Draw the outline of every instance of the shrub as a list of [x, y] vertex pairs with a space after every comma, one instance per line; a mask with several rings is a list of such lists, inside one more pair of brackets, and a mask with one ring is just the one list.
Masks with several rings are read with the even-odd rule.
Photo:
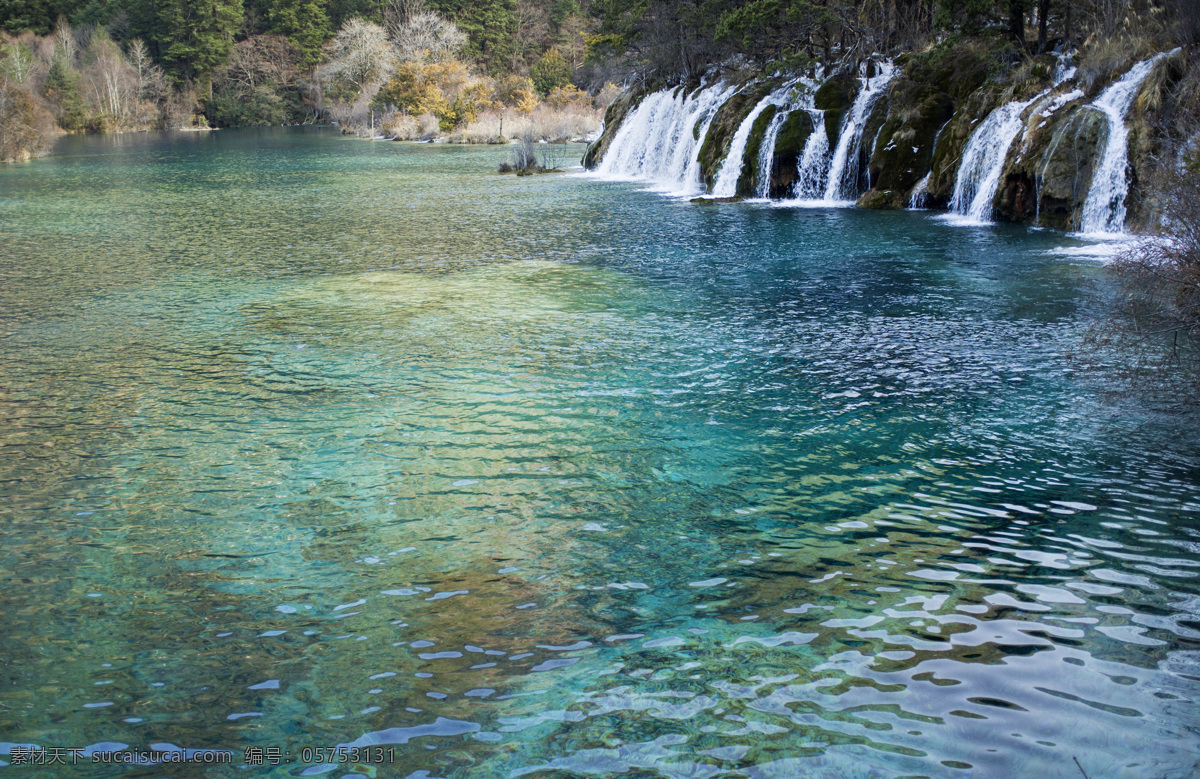
[[1193, 140], [1179, 167], [1164, 174], [1159, 199], [1162, 221], [1162, 233], [1145, 238], [1119, 255], [1110, 268], [1120, 290], [1111, 319], [1092, 336], [1095, 342], [1133, 359], [1133, 377], [1153, 380], [1150, 386], [1169, 390], [1172, 401], [1200, 402], [1200, 149]]
[[55, 109], [59, 125], [68, 132], [82, 131], [88, 127], [88, 118], [84, 103], [79, 95], [77, 74], [67, 65], [64, 57], [56, 57], [48, 72], [43, 88], [46, 98]]
[[56, 130], [52, 115], [28, 91], [0, 80], [0, 161], [16, 161], [25, 160], [45, 153]]
[[572, 76], [572, 68], [558, 49], [553, 48], [545, 52], [542, 56], [530, 69], [530, 74], [536, 93], [544, 97], [548, 95], [555, 89], [569, 84]]
[[554, 88], [546, 97], [545, 102], [547, 105], [556, 110], [562, 110], [574, 103], [582, 104], [589, 99], [588, 94], [571, 84]]

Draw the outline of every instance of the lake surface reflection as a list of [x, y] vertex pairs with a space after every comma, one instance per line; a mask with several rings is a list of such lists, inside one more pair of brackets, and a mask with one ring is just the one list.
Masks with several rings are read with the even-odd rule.
[[[507, 149], [366, 143], [315, 129], [65, 139], [57, 157], [0, 169], [0, 675], [0, 759], [19, 747], [234, 751], [230, 766], [158, 766], [152, 776], [911, 776], [1190, 777], [1200, 771], [1200, 445], [1181, 419], [1148, 416], [1075, 363], [1097, 266], [1057, 252], [1071, 238], [1019, 228], [956, 228], [920, 214], [690, 204], [575, 174], [511, 178], [492, 173]], [[333, 763], [319, 751], [341, 745], [395, 747], [395, 763], [372, 766]], [[11, 767], [19, 775], [119, 775], [148, 769]], [[247, 747], [279, 747], [294, 763], [246, 760]]]

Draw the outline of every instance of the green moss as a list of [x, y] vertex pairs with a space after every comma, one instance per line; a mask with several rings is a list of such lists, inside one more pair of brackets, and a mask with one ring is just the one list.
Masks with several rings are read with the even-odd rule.
[[825, 125], [831, 148], [837, 145], [845, 112], [852, 106], [859, 89], [858, 81], [848, 74], [838, 74], [825, 81], [817, 90], [814, 97], [814, 104], [816, 108], [824, 111]]
[[730, 98], [718, 109], [711, 123], [699, 153], [699, 161], [702, 179], [707, 189], [711, 190], [716, 178], [716, 174], [729, 150], [733, 137], [741, 123], [758, 102], [770, 92], [773, 84], [764, 83], [747, 87]]
[[1029, 222], [1036, 220], [1042, 225], [1065, 229], [1077, 228], [1080, 209], [1087, 195], [1096, 161], [1096, 150], [1108, 133], [1107, 121], [1101, 112], [1084, 109], [1082, 100], [1059, 109], [1045, 121], [1036, 116], [1031, 118], [1033, 128], [1022, 147], [1007, 161], [996, 200], [996, 214], [1006, 220]]
[[1005, 46], [977, 39], [969, 42], [952, 42], [940, 44], [905, 59], [906, 75], [914, 81], [930, 84], [960, 102], [986, 82], [989, 76], [999, 69], [1006, 51]]
[[856, 205], [870, 209], [888, 209], [903, 208], [905, 204], [902, 193], [891, 190], [882, 190], [873, 188], [859, 198]]
[[771, 165], [771, 181], [769, 187], [769, 198], [783, 198], [792, 196], [798, 176], [798, 165], [805, 146], [815, 128], [812, 118], [806, 110], [795, 110], [790, 113], [780, 126], [773, 153]]
[[949, 96], [932, 85], [901, 78], [895, 83], [889, 96], [887, 117], [879, 131], [868, 167], [873, 188], [902, 193], [909, 192], [929, 172], [934, 156], [934, 143], [939, 131], [953, 115], [953, 103]]
[[742, 173], [737, 184], [736, 193], [741, 196], [748, 197], [754, 197], [759, 181], [759, 171], [757, 163], [766, 131], [778, 110], [777, 106], [770, 104], [756, 119], [752, 126], [743, 157]]
[[951, 119], [942, 131], [932, 157], [931, 168], [932, 173], [928, 190], [932, 203], [941, 206], [948, 202], [953, 192], [956, 176], [963, 152], [973, 130], [1001, 102], [998, 88], [974, 91], [966, 100], [959, 103]]

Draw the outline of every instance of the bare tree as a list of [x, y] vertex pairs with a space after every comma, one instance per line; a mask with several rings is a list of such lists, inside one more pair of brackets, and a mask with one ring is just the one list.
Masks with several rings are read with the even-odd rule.
[[326, 75], [342, 79], [355, 87], [359, 93], [375, 87], [386, 78], [395, 65], [396, 58], [384, 27], [354, 17], [346, 23], [338, 33], [324, 48], [329, 61], [320, 70]]
[[228, 64], [220, 76], [251, 90], [268, 81], [280, 87], [289, 87], [295, 84], [300, 76], [300, 51], [286, 37], [271, 35], [251, 36], [233, 47]]
[[78, 54], [79, 44], [75, 32], [64, 16], [60, 16], [52, 35], [56, 45], [68, 64], [74, 65]]
[[390, 36], [395, 40], [399, 38], [400, 29], [418, 15], [428, 11], [428, 6], [426, 0], [389, 0], [383, 11], [385, 26]]
[[519, 0], [514, 13], [515, 23], [514, 38], [517, 44], [514, 48], [513, 55], [512, 70], [520, 72], [529, 59], [540, 53], [542, 42], [549, 37], [549, 21], [546, 8], [529, 0]]
[[7, 42], [0, 46], [0, 52], [5, 55], [0, 60], [0, 73], [6, 81], [20, 85], [25, 85], [34, 69], [35, 59], [31, 50], [21, 38]]
[[84, 72], [84, 96], [93, 113], [106, 117], [109, 127], [114, 130], [127, 129], [133, 125], [138, 101], [140, 85], [136, 67], [126, 60], [117, 46], [107, 35], [93, 35], [86, 55], [91, 64]]
[[433, 12], [424, 12], [415, 15], [400, 27], [394, 40], [398, 56], [402, 61], [429, 62], [439, 62], [452, 59], [467, 45], [468, 37], [454, 24]]

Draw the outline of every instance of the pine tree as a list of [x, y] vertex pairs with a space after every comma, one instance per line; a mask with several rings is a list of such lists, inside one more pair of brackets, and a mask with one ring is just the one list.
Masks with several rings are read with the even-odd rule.
[[49, 0], [0, 0], [0, 30], [16, 34], [30, 30], [42, 36], [48, 33], [59, 13], [57, 5]]
[[333, 35], [326, 9], [326, 3], [315, 0], [261, 0], [256, 4], [262, 18], [262, 28], [264, 32], [283, 35], [299, 48], [302, 57], [301, 66], [310, 69], [321, 61], [321, 48]]
[[550, 94], [555, 88], [564, 86], [571, 82], [572, 70], [570, 65], [558, 50], [552, 48], [543, 54], [541, 58], [531, 67], [530, 75], [538, 94], [544, 97]]
[[233, 37], [243, 22], [243, 8], [241, 0], [169, 0], [158, 7], [155, 35], [162, 63], [169, 76], [178, 83], [203, 80], [216, 68], [224, 63], [233, 44]]
[[44, 86], [44, 94], [57, 111], [59, 125], [66, 131], [81, 131], [87, 128], [87, 114], [83, 101], [78, 92], [78, 76], [61, 57], [56, 57], [48, 72]]
[[516, 45], [514, 34], [516, 27], [515, 0], [432, 0], [429, 6], [452, 21], [469, 36], [468, 53], [474, 56], [490, 74], [499, 75], [505, 71]]

